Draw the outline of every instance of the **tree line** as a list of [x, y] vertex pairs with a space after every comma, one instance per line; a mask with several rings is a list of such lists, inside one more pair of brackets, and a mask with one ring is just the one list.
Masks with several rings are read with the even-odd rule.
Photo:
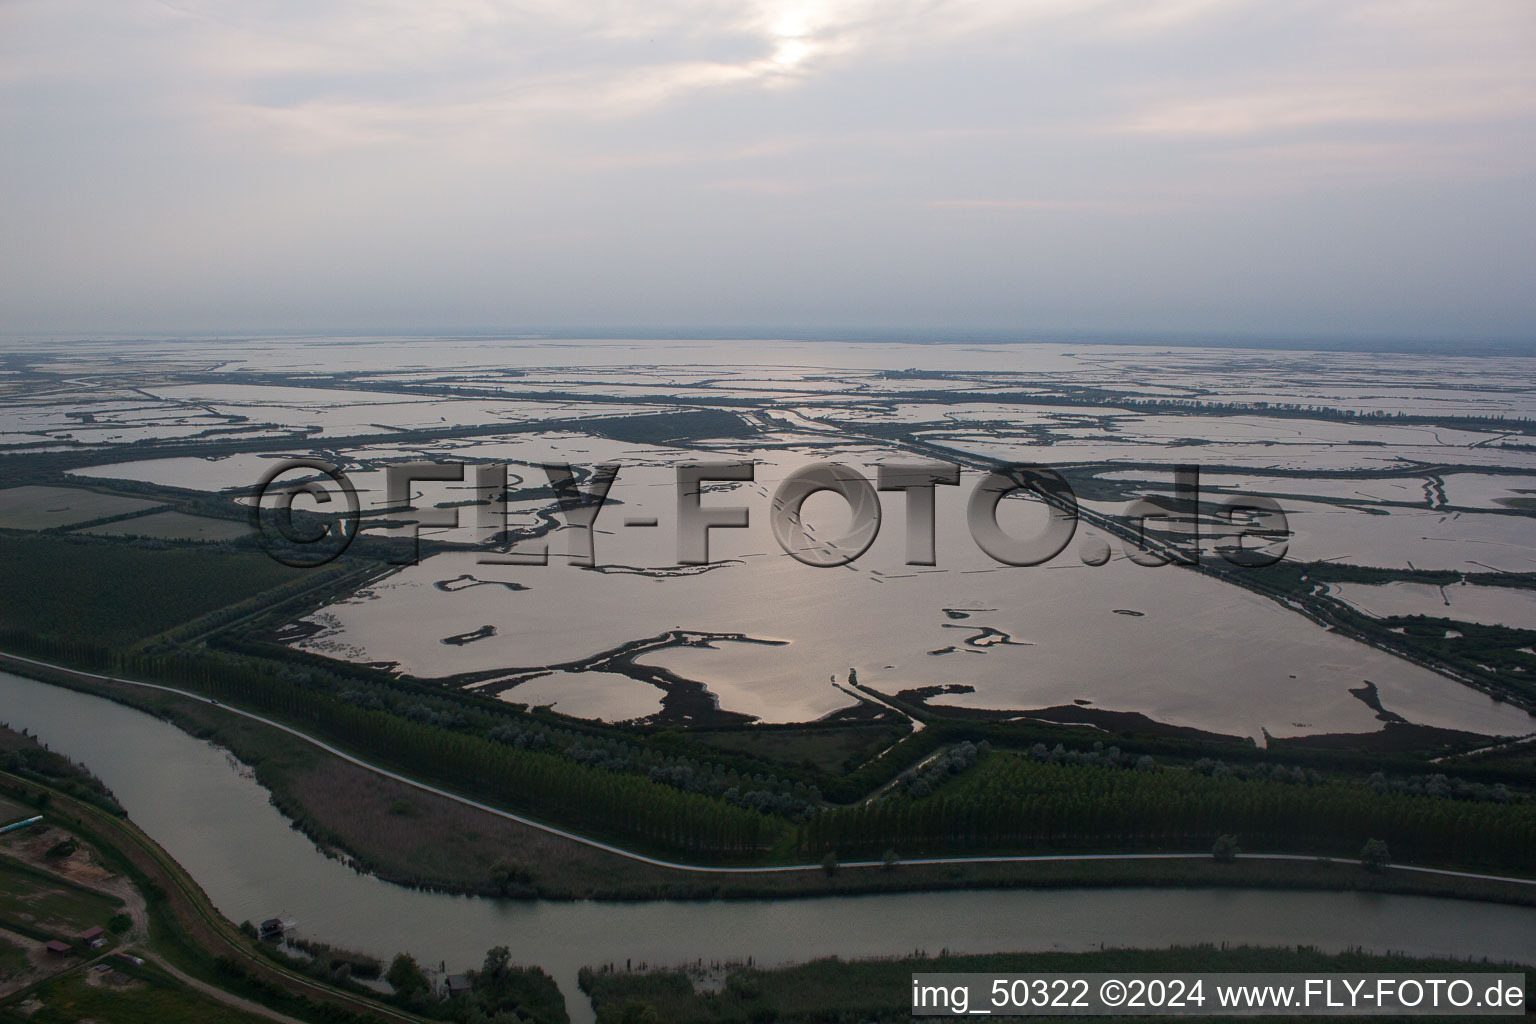
[[1368, 838], [1380, 838], [1402, 859], [1527, 870], [1536, 841], [1536, 801], [1477, 802], [1320, 779], [1300, 784], [1256, 773], [1246, 777], [1173, 768], [1043, 761], [1008, 752], [991, 752], [978, 766], [927, 797], [905, 794], [861, 806], [830, 811], [809, 823], [800, 834], [804, 854], [873, 852], [892, 847], [903, 854], [1006, 849], [1206, 848], [1217, 835], [1232, 834], [1252, 849], [1354, 855]]

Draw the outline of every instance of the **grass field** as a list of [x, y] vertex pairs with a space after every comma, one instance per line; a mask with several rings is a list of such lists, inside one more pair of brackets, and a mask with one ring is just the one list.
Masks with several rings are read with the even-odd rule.
[[27, 1018], [35, 1024], [75, 1024], [88, 1021], [118, 1024], [271, 1024], [268, 1018], [242, 1012], [214, 1001], [151, 968], [128, 967], [105, 976], [78, 973], [44, 984], [34, 995], [44, 1004]]
[[40, 530], [61, 527], [159, 507], [164, 502], [107, 494], [76, 488], [29, 485], [0, 490], [0, 528], [24, 530]]
[[78, 532], [84, 534], [214, 542], [235, 540], [251, 534], [249, 524], [240, 521], [192, 515], [173, 510], [167, 510], [127, 520], [88, 527]]
[[26, 951], [0, 936], [0, 984], [21, 974], [29, 968], [29, 961]]
[[130, 644], [293, 579], [301, 572], [281, 565], [259, 552], [224, 552], [192, 548], [151, 549], [97, 538], [14, 535], [1, 539], [8, 571], [0, 575], [0, 630], [18, 631], [105, 646]]
[[52, 937], [68, 938], [79, 934], [92, 926], [104, 926], [122, 907], [116, 900], [51, 878], [10, 861], [0, 859], [0, 926], [46, 933]]
[[35, 809], [0, 796], [0, 827], [16, 821], [31, 817], [36, 814]]

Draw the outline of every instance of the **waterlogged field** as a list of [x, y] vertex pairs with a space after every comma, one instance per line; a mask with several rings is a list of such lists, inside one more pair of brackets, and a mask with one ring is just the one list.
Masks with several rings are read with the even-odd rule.
[[[1294, 598], [1235, 586], [1230, 576], [1132, 564], [1133, 546], [1103, 528], [1135, 498], [1169, 492], [1174, 465], [1198, 464], [1206, 501], [1267, 494], [1288, 514], [1288, 561], [1387, 573], [1323, 590], [1366, 616], [1425, 615], [1530, 629], [1536, 544], [1529, 499], [1536, 490], [1536, 383], [1529, 360], [1060, 345], [954, 345], [549, 339], [448, 339], [423, 342], [361, 338], [250, 341], [224, 348], [216, 364], [170, 343], [152, 349], [83, 344], [59, 356], [19, 360], [0, 445], [35, 452], [65, 478], [250, 505], [253, 485], [288, 458], [318, 458], [343, 470], [358, 491], [361, 537], [421, 537], [423, 558], [292, 615], [272, 636], [297, 650], [390, 669], [577, 717], [608, 720], [804, 722], [857, 708], [878, 693], [1016, 715], [1063, 705], [1142, 713], [1160, 722], [1257, 739], [1377, 730], [1390, 720], [1503, 736], [1530, 732], [1531, 717], [1434, 669], [1325, 627]], [[852, 565], [815, 569], [785, 555], [769, 524], [776, 488], [793, 471], [832, 459], [873, 477], [885, 463], [944, 460], [964, 466], [960, 487], [937, 488], [935, 565], [906, 565], [906, 498], [886, 492], [876, 541]], [[1015, 460], [1062, 467], [1086, 513], [1070, 545], [1044, 566], [1004, 566], [979, 549], [967, 524], [966, 501], [988, 467]], [[679, 550], [677, 465], [704, 461], [751, 462], [754, 479], [705, 485], [702, 505], [747, 508], [750, 527], [710, 530], [710, 565], [684, 565]], [[594, 565], [571, 564], [576, 532], [546, 485], [543, 462], [620, 467], [593, 534]], [[86, 530], [142, 538], [238, 540], [242, 524], [167, 511]], [[384, 483], [390, 466], [423, 461], [507, 467], [506, 480], [414, 481], [392, 506]], [[839, 498], [818, 493], [801, 510], [812, 540], [841, 537], [850, 514]], [[1006, 500], [998, 518], [1010, 535], [1040, 532], [1047, 512], [1039, 502]], [[1505, 574], [1516, 587], [1440, 587], [1423, 573]], [[18, 528], [57, 525], [40, 497], [9, 512]], [[510, 564], [507, 555], [549, 548], [549, 565]], [[105, 384], [128, 366], [140, 377], [132, 393]], [[416, 527], [425, 513], [454, 520]]]
[[1300, 501], [1281, 501], [1293, 533], [1292, 552], [1300, 560], [1338, 562], [1365, 566], [1469, 572], [1488, 571], [1521, 574], [1536, 572], [1536, 528], [1529, 517], [1395, 508], [1358, 509], [1342, 505]]
[[[545, 703], [550, 683], [502, 684], [553, 666], [596, 662], [633, 640], [677, 635], [675, 642], [638, 655], [639, 677], [651, 666], [707, 687], [722, 708], [769, 721], [808, 721], [857, 702], [844, 685], [852, 668], [860, 682], [888, 693], [934, 685], [970, 687], [936, 698], [939, 703], [998, 709], [1033, 709], [1081, 702], [1115, 710], [1140, 711], [1160, 721], [1242, 736], [1373, 731], [1377, 713], [1349, 692], [1369, 679], [1380, 686], [1382, 705], [1414, 722], [1495, 734], [1528, 731], [1523, 713], [1399, 659], [1325, 631], [1271, 602], [1183, 569], [1139, 567], [1122, 558], [1092, 569], [1069, 555], [1044, 566], [893, 574], [808, 568], [782, 555], [757, 553], [681, 579], [586, 570], [566, 565], [516, 569], [479, 565], [472, 555], [438, 555], [316, 615], [321, 631], [298, 643], [307, 650], [393, 664], [419, 677], [489, 672], [491, 681], [472, 684], [518, 702]], [[436, 584], [465, 576], [524, 588], [490, 585], [445, 592]], [[629, 687], [658, 696], [669, 680], [629, 678]], [[445, 638], [490, 626], [490, 634], [469, 644], [444, 643]]]
[[1365, 613], [1378, 618], [1416, 616], [1443, 618], [1536, 631], [1536, 592], [1461, 583], [1446, 585], [1417, 584], [1398, 581], [1379, 585], [1335, 583], [1329, 585], [1330, 594]]

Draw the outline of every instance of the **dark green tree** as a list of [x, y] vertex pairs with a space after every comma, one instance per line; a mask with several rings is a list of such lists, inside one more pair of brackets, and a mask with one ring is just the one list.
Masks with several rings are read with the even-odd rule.
[[1378, 873], [1383, 871], [1391, 862], [1390, 853], [1387, 843], [1381, 839], [1371, 838], [1366, 841], [1361, 850], [1359, 859], [1366, 869]]
[[597, 1016], [598, 1024], [661, 1024], [660, 1015], [652, 1005], [637, 998], [631, 998], [620, 1006], [609, 1004], [601, 1008]]
[[509, 948], [505, 946], [499, 946], [489, 949], [483, 963], [480, 979], [490, 986], [495, 986], [507, 978], [510, 971], [511, 956]]
[[416, 960], [408, 954], [400, 953], [394, 959], [384, 978], [399, 995], [411, 995], [423, 992], [430, 988], [430, 983]]
[[490, 880], [497, 892], [506, 895], [519, 885], [528, 885], [531, 881], [531, 876], [527, 869], [515, 863], [505, 860], [499, 860], [490, 868]]

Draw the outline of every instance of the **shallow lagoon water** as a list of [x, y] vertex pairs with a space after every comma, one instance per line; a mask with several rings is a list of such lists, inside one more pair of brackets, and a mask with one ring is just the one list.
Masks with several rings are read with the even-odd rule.
[[1391, 509], [1366, 512], [1334, 505], [1289, 500], [1281, 502], [1295, 535], [1291, 546], [1303, 560], [1333, 560], [1358, 565], [1394, 568], [1445, 569], [1469, 572], [1494, 571], [1524, 573], [1536, 571], [1536, 519], [1526, 516], [1440, 510]]
[[[851, 565], [832, 569], [808, 567], [781, 553], [765, 522], [772, 486], [797, 460], [761, 464], [757, 481], [710, 494], [707, 505], [744, 505], [755, 512], [751, 529], [713, 531], [710, 568], [687, 576], [638, 573], [676, 563], [673, 473], [665, 466], [622, 471], [611, 493], [626, 503], [601, 514], [595, 543], [602, 571], [567, 565], [561, 531], [549, 538], [555, 555], [548, 566], [489, 566], [475, 553], [440, 554], [381, 581], [354, 599], [331, 604], [312, 620], [326, 627], [299, 647], [363, 661], [388, 661], [419, 677], [565, 664], [677, 629], [789, 642], [779, 647], [717, 641], [712, 648], [670, 647], [640, 658], [706, 685], [724, 708], [775, 722], [812, 720], [852, 703], [847, 693], [831, 684], [856, 668], [859, 681], [886, 692], [952, 682], [973, 686], [975, 693], [944, 696], [944, 702], [998, 709], [1028, 709], [1088, 700], [1103, 708], [1144, 713], [1163, 722], [1246, 736], [1376, 731], [1375, 712], [1347, 692], [1368, 680], [1378, 684], [1385, 707], [1413, 722], [1492, 734], [1522, 734], [1532, 727], [1524, 713], [1397, 658], [1326, 631], [1275, 603], [1178, 567], [1146, 568], [1118, 556], [1101, 568], [1082, 565], [1075, 544], [1046, 566], [1003, 567], [980, 552], [964, 527], [964, 501], [978, 474], [939, 492], [938, 567], [904, 566], [904, 515], [899, 502], [887, 504], [887, 519], [872, 549]], [[435, 583], [465, 575], [517, 583], [526, 590], [481, 587], [445, 594]], [[497, 635], [459, 647], [439, 641], [488, 623]], [[623, 517], [655, 513], [663, 525], [653, 530], [626, 529]], [[1007, 635], [1014, 643], [992, 644], [986, 630]], [[1116, 614], [1115, 609], [1143, 610], [1141, 618]]]
[[1354, 583], [1334, 583], [1329, 585], [1329, 594], [1369, 615], [1377, 617], [1421, 615], [1536, 631], [1536, 592], [1465, 584], [1451, 584], [1444, 587], [1398, 581], [1380, 585], [1369, 585]]
[[1523, 475], [1455, 473], [1445, 475], [1444, 482], [1447, 503], [1455, 506], [1485, 508], [1503, 508], [1520, 507], [1516, 502], [1523, 498], [1528, 509], [1532, 507], [1529, 503], [1536, 498], [1536, 476]]
[[650, 687], [637, 686], [634, 679], [614, 673], [601, 671], [571, 672], [555, 671], [529, 680], [504, 693], [503, 699], [532, 706], [550, 706], [560, 713], [581, 718], [611, 722], [620, 722], [643, 718], [660, 710], [661, 692]]

